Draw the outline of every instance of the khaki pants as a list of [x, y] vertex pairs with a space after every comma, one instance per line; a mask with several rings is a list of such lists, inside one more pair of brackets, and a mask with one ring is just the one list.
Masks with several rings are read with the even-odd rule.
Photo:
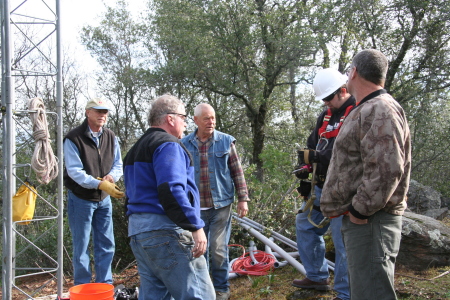
[[394, 286], [394, 278], [395, 262], [400, 246], [402, 223], [402, 217], [380, 211], [372, 215], [368, 220], [368, 224], [358, 225], [350, 222], [349, 216], [344, 217], [341, 229], [346, 250], [350, 285], [350, 291], [351, 299], [356, 300], [393, 300], [397, 299]]

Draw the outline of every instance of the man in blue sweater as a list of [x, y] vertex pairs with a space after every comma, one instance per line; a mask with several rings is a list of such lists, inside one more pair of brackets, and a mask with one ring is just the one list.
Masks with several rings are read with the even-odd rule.
[[139, 299], [215, 299], [215, 292], [208, 271], [206, 261], [203, 255], [206, 251], [207, 241], [203, 228], [205, 224], [200, 217], [200, 204], [199, 193], [195, 183], [193, 162], [189, 153], [179, 141], [186, 126], [186, 116], [184, 104], [174, 96], [164, 95], [154, 101], [148, 116], [149, 129], [130, 150], [124, 160], [124, 174], [127, 202], [127, 214], [129, 218], [129, 228], [130, 244], [137, 261], [141, 282]]

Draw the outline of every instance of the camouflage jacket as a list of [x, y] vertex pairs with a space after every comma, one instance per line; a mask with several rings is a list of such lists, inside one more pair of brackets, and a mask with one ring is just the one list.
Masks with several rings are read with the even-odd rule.
[[337, 216], [349, 211], [358, 218], [367, 218], [381, 209], [394, 215], [402, 215], [406, 207], [406, 194], [408, 189], [411, 165], [411, 140], [409, 127], [403, 109], [394, 98], [384, 90], [379, 90], [366, 97], [361, 103], [352, 110], [342, 125], [334, 146], [331, 161], [322, 193], [321, 202], [321, 209], [325, 217]]

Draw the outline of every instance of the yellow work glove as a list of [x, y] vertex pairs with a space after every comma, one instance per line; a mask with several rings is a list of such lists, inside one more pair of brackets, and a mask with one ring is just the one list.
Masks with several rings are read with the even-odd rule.
[[98, 187], [99, 189], [104, 191], [111, 196], [115, 198], [120, 198], [124, 197], [124, 192], [122, 192], [118, 186], [106, 180], [102, 180], [104, 181], [101, 181]]

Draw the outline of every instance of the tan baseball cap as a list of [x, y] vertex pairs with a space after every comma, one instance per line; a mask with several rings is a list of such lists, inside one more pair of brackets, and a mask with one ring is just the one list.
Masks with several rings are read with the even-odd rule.
[[87, 104], [85, 109], [93, 108], [96, 109], [105, 109], [109, 111], [110, 110], [110, 106], [109, 108], [108, 104], [105, 99], [99, 98], [91, 98], [93, 99], [89, 100]]

